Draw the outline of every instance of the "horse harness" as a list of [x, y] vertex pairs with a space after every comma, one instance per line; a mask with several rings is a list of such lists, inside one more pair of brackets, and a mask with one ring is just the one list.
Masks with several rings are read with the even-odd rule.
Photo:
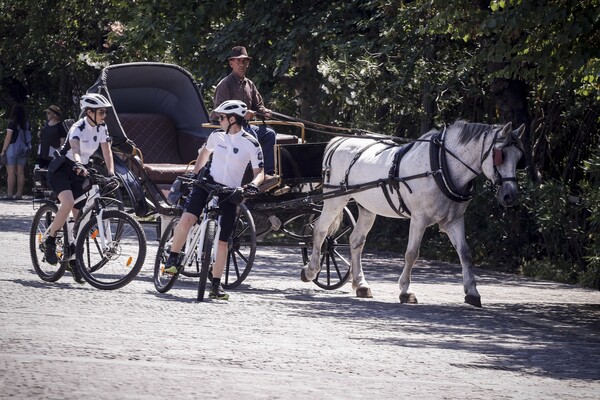
[[[345, 173], [344, 178], [339, 185], [329, 184], [331, 168], [331, 162], [333, 155], [339, 146], [351, 137], [345, 137], [340, 140], [328, 151], [324, 160], [323, 173], [324, 188], [337, 190], [322, 195], [323, 200], [367, 190], [377, 187], [381, 187], [384, 195], [390, 207], [400, 216], [412, 215], [403, 199], [399, 190], [401, 182], [411, 194], [413, 192], [407, 181], [415, 179], [432, 176], [439, 188], [450, 200], [458, 202], [466, 202], [471, 200], [475, 193], [473, 181], [469, 182], [464, 193], [457, 189], [448, 175], [447, 158], [448, 154], [457, 160], [473, 173], [475, 178], [479, 173], [463, 162], [459, 157], [446, 147], [444, 143], [446, 132], [446, 126], [443, 131], [436, 133], [429, 139], [419, 139], [405, 145], [399, 146], [397, 142], [386, 140], [377, 140], [362, 148], [351, 161]], [[348, 178], [352, 168], [358, 160], [368, 149], [377, 144], [386, 144], [385, 148], [376, 153], [379, 154], [391, 148], [396, 147], [394, 158], [387, 177], [357, 185], [348, 185]], [[430, 142], [430, 163], [433, 170], [405, 177], [399, 177], [399, 165], [404, 155], [419, 141], [424, 142]], [[503, 161], [502, 149], [495, 149], [494, 145], [498, 140], [498, 131], [496, 131], [493, 140], [488, 148], [484, 151], [485, 139], [482, 143], [481, 164], [493, 150], [493, 166], [496, 177], [493, 185], [499, 185], [507, 181], [516, 181], [517, 177], [502, 177], [497, 168]], [[517, 140], [511, 134], [511, 141], [505, 145], [516, 144], [519, 149], [523, 151]], [[395, 189], [399, 203], [398, 208], [393, 204], [392, 197]]]

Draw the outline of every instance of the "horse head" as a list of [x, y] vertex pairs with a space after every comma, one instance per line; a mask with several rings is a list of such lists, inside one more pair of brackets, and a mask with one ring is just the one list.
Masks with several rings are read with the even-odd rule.
[[489, 180], [499, 187], [497, 194], [497, 198], [500, 204], [507, 207], [514, 205], [518, 196], [518, 187], [517, 183], [516, 170], [522, 167], [523, 163], [519, 161], [524, 157], [524, 149], [521, 139], [526, 127], [522, 124], [517, 130], [512, 130], [512, 123], [509, 123], [497, 129], [494, 136], [494, 140], [489, 149], [483, 161], [482, 166], [483, 172]]

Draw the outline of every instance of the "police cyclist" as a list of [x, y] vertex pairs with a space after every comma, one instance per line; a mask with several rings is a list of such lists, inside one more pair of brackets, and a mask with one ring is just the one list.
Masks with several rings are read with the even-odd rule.
[[[64, 225], [71, 211], [75, 219], [85, 204], [85, 199], [75, 204], [75, 199], [81, 196], [84, 192], [84, 184], [88, 173], [86, 166], [92, 156], [100, 146], [105, 164], [109, 175], [114, 175], [114, 165], [110, 139], [105, 123], [107, 112], [112, 106], [108, 99], [100, 94], [90, 93], [82, 96], [80, 100], [80, 108], [83, 113], [83, 117], [72, 125], [68, 133], [66, 141], [60, 151], [61, 157], [57, 157], [51, 161], [48, 170], [47, 180], [58, 199], [60, 203], [57, 213], [49, 228], [49, 233], [45, 243], [45, 258], [48, 263], [54, 265], [59, 261], [56, 252], [56, 234]], [[76, 268], [73, 268], [74, 278], [76, 273]]]
[[[222, 130], [215, 130], [209, 137], [204, 145], [199, 150], [193, 173], [196, 177], [201, 169], [206, 166], [212, 153], [212, 160], [207, 171], [216, 183], [229, 187], [240, 187], [248, 163], [250, 163], [253, 171], [253, 180], [245, 186], [246, 193], [258, 193], [258, 187], [264, 179], [264, 170], [262, 150], [257, 138], [243, 128], [244, 120], [247, 110], [246, 104], [238, 100], [230, 100], [224, 102], [214, 109], [213, 113], [217, 116]], [[197, 221], [206, 203], [208, 195], [206, 190], [195, 185], [186, 201], [183, 214], [175, 228], [172, 240], [171, 251], [167, 260], [164, 273], [174, 274], [181, 270], [180, 259], [180, 253], [190, 229]], [[233, 231], [236, 213], [236, 204], [224, 200], [220, 205], [222, 212], [220, 233], [216, 258], [212, 271], [213, 279], [209, 297], [213, 299], [228, 300], [230, 296], [223, 291], [220, 281], [224, 270], [228, 248], [228, 240]]]

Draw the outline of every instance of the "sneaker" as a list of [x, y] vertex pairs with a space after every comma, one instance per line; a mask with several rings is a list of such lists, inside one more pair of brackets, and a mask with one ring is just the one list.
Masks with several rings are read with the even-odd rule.
[[180, 272], [181, 272], [182, 268], [180, 264], [178, 257], [175, 257], [171, 255], [169, 255], [163, 271], [163, 274], [175, 275], [176, 274]]
[[81, 275], [78, 268], [77, 269], [76, 260], [71, 260], [68, 262], [67, 269], [70, 271], [75, 282], [79, 284], [85, 284], [86, 282]]
[[50, 235], [45, 241], [44, 243], [45, 247], [45, 256], [46, 262], [50, 264], [51, 265], [56, 265], [58, 261], [58, 258], [56, 252], [56, 245], [55, 238], [51, 238]]
[[229, 300], [229, 296], [223, 289], [221, 285], [213, 285], [209, 293], [209, 299], [225, 300]]

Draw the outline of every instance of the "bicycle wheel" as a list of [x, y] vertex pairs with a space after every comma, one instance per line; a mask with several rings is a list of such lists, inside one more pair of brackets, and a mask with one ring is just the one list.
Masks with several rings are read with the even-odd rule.
[[159, 242], [157, 254], [155, 259], [153, 279], [156, 290], [160, 293], [165, 293], [169, 291], [179, 276], [179, 272], [173, 275], [164, 273], [165, 266], [170, 252], [173, 233], [175, 227], [179, 221], [179, 218], [174, 218], [167, 226]]
[[215, 239], [217, 223], [216, 219], [210, 218], [207, 222], [206, 230], [203, 239], [202, 237], [203, 243], [201, 258], [201, 265], [198, 289], [198, 293], [197, 300], [201, 302], [204, 298], [209, 269], [211, 268], [212, 260], [212, 255]]
[[55, 204], [46, 203], [40, 207], [34, 216], [30, 232], [30, 250], [33, 267], [38, 276], [43, 280], [49, 282], [54, 282], [60, 279], [63, 275], [66, 269], [67, 263], [65, 259], [66, 255], [64, 250], [67, 236], [66, 223], [63, 228], [57, 232], [56, 239], [56, 250], [59, 261], [56, 265], [52, 265], [46, 262], [45, 255], [45, 241], [49, 227], [56, 215], [58, 209]]
[[233, 233], [229, 240], [228, 248], [228, 252], [224, 274], [222, 278], [222, 286], [226, 289], [231, 289], [236, 287], [244, 281], [250, 272], [255, 258], [257, 244], [255, 224], [252, 215], [245, 204], [241, 204], [238, 209]]
[[[320, 261], [321, 269], [318, 275], [313, 281], [316, 285], [324, 289], [333, 290], [341, 287], [350, 279], [350, 270], [351, 264], [349, 239], [356, 223], [354, 218], [348, 207], [343, 208], [343, 218], [336, 232], [328, 235], [325, 239], [321, 249], [321, 257]], [[305, 235], [307, 246], [302, 248], [302, 253], [303, 261], [305, 265], [309, 262], [312, 249], [312, 239], [314, 223], [319, 215], [310, 213], [312, 214], [306, 214]]]
[[94, 215], [84, 226], [77, 237], [76, 250], [77, 262], [82, 276], [91, 285], [99, 289], [112, 290], [123, 287], [136, 277], [144, 263], [146, 252], [146, 239], [142, 227], [133, 217], [119, 210], [110, 209], [103, 211], [101, 224], [98, 224], [98, 220]]

